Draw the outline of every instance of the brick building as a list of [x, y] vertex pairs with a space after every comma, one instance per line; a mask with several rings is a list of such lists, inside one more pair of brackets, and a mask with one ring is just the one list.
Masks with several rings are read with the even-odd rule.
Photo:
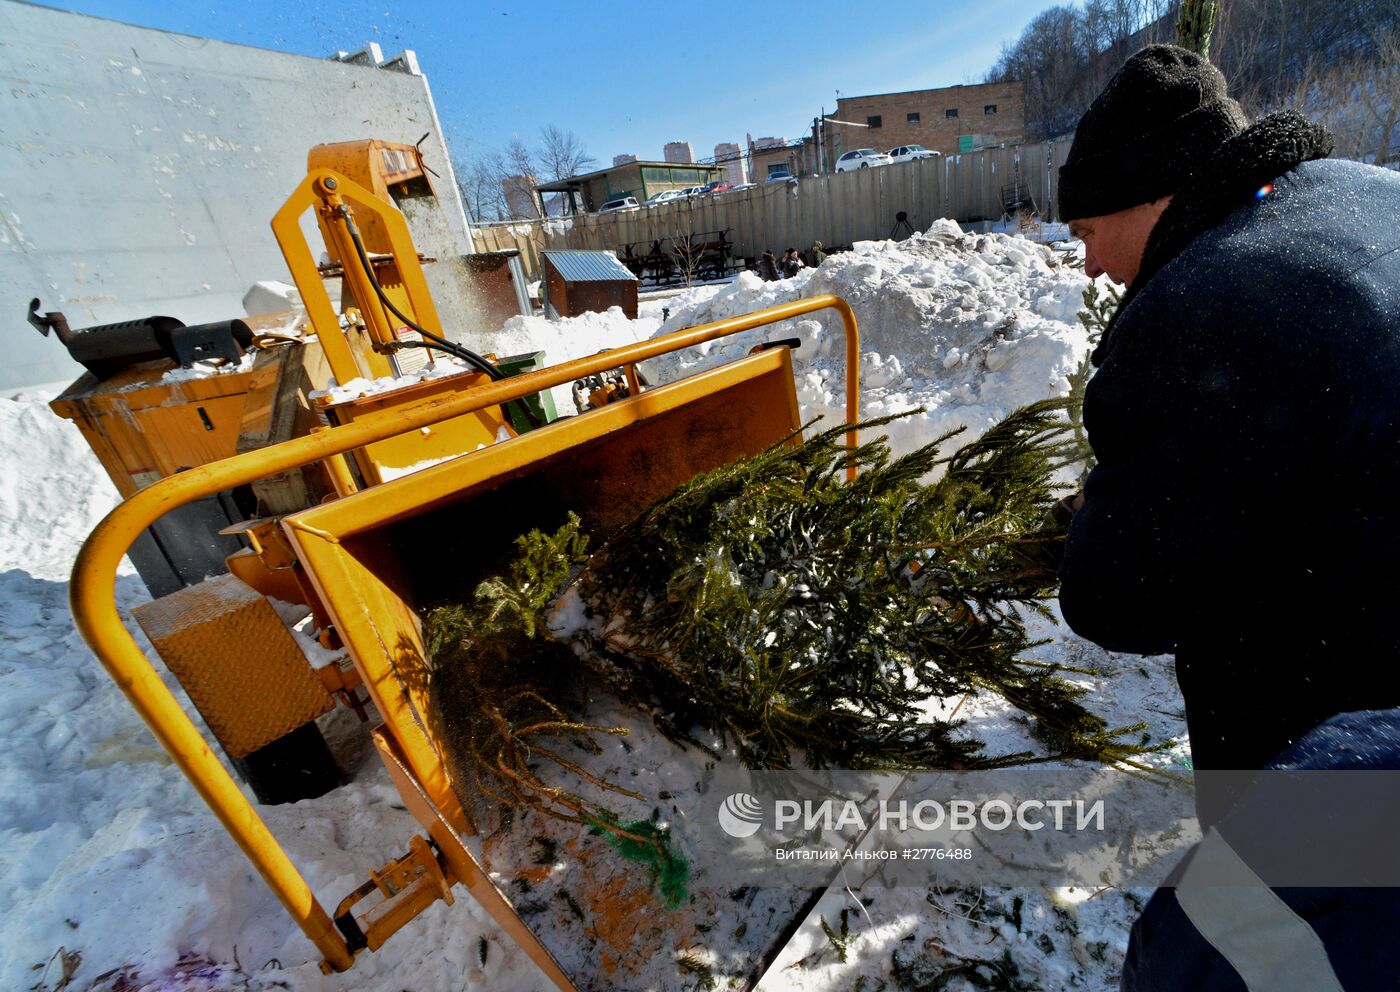
[[1022, 143], [1025, 129], [1023, 92], [1020, 81], [953, 86], [935, 89], [839, 98], [836, 109], [827, 116], [850, 124], [824, 123], [822, 131], [823, 156], [829, 172], [837, 158], [846, 151], [866, 147], [884, 151], [905, 144], [920, 144], [944, 154], [954, 154], [989, 146]]
[[674, 141], [665, 144], [663, 154], [666, 162], [680, 164], [694, 164], [694, 155], [691, 143], [687, 141]]
[[781, 137], [763, 137], [755, 139], [750, 136], [748, 140], [748, 161], [750, 181], [761, 183], [771, 175], [778, 173], [801, 174], [801, 142], [791, 142]]

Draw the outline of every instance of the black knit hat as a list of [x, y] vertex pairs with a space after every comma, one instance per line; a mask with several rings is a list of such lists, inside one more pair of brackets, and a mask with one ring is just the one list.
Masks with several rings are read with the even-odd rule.
[[1128, 59], [1089, 108], [1078, 125], [1065, 165], [1059, 171], [1059, 216], [1065, 221], [1113, 213], [1173, 194], [1221, 144], [1244, 129], [1249, 122], [1237, 103], [1226, 95], [1225, 77], [1206, 59], [1189, 50], [1169, 45], [1150, 45]]

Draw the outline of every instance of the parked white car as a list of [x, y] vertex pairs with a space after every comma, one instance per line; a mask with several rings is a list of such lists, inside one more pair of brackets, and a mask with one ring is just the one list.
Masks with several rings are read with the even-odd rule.
[[887, 152], [892, 161], [897, 163], [919, 159], [941, 157], [941, 153], [937, 151], [928, 149], [922, 145], [914, 144], [894, 148]]
[[850, 151], [844, 154], [837, 160], [835, 168], [836, 172], [853, 171], [857, 169], [891, 164], [893, 160], [889, 155], [870, 148], [863, 148]]
[[650, 197], [645, 201], [644, 205], [648, 207], [652, 207], [684, 198], [684, 193], [679, 190], [665, 190]]
[[640, 210], [640, 205], [635, 197], [629, 196], [605, 202], [599, 209], [599, 214], [605, 214], [614, 212], [635, 211]]

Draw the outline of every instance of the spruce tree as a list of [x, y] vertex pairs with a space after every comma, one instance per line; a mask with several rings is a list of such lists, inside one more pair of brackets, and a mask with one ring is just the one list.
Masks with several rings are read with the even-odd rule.
[[[599, 736], [623, 731], [587, 722], [574, 672], [651, 716], [659, 733], [702, 748], [693, 731], [706, 727], [751, 768], [824, 767], [915, 769], [991, 768], [1058, 758], [1129, 760], [1144, 749], [1123, 739], [1141, 727], [1110, 728], [1083, 705], [1082, 691], [1051, 665], [1029, 660], [1023, 610], [1044, 613], [1056, 581], [1046, 547], [1063, 538], [1041, 530], [1056, 478], [1075, 448], [1065, 400], [1022, 408], [949, 454], [955, 431], [899, 459], [882, 437], [849, 450], [844, 425], [803, 440], [798, 435], [755, 456], [703, 474], [604, 539], [591, 554], [576, 517], [551, 536], [534, 531], [519, 538], [517, 558], [503, 574], [479, 585], [473, 601], [439, 607], [426, 617], [433, 722], [464, 800], [471, 794], [573, 820], [655, 850], [658, 863], [666, 863], [665, 841], [623, 822], [609, 808], [608, 794], [649, 799], [590, 773], [567, 744], [596, 750]], [[1041, 753], [994, 753], [955, 721], [928, 717], [928, 702], [980, 691], [1000, 696], [1025, 715], [1045, 747]], [[560, 640], [548, 628], [562, 605], [589, 617]], [[587, 797], [559, 786], [565, 772], [582, 781]], [[861, 425], [867, 437], [889, 421]]]

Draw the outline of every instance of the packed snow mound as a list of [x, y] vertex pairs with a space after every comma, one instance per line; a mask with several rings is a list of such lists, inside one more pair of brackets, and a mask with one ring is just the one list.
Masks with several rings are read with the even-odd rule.
[[76, 425], [55, 415], [47, 405], [55, 393], [51, 390], [33, 390], [0, 400], [0, 461], [7, 469], [0, 473], [0, 569], [22, 568], [34, 578], [67, 582], [77, 549], [103, 516], [121, 501], [118, 493]]
[[[1047, 247], [1004, 234], [965, 235], [954, 221], [942, 220], [925, 233], [903, 241], [858, 242], [852, 251], [830, 256], [819, 267], [775, 283], [746, 272], [729, 286], [696, 288], [672, 300], [661, 334], [820, 294], [840, 295], [852, 306], [860, 328], [861, 419], [926, 407], [925, 413], [890, 425], [890, 439], [897, 453], [904, 453], [951, 429], [965, 425], [975, 435], [1022, 405], [1069, 392], [1068, 377], [1088, 353], [1087, 333], [1077, 318], [1088, 281], [1083, 271], [1066, 265]], [[647, 363], [646, 373], [653, 382], [670, 381], [739, 358], [761, 341], [790, 337], [804, 340], [794, 362], [803, 417], [822, 415], [824, 428], [845, 421], [845, 350], [842, 324], [833, 310], [802, 319], [784, 321]]]

